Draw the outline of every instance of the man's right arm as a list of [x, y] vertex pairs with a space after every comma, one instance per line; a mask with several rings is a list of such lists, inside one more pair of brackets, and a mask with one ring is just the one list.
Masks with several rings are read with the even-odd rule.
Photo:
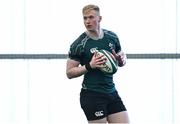
[[87, 68], [86, 70], [85, 66], [79, 66], [80, 64], [80, 62], [72, 59], [68, 59], [67, 61], [66, 70], [66, 74], [69, 79], [70, 79], [81, 76], [82, 75], [86, 73], [87, 72]]
[[[72, 59], [68, 59], [67, 61], [66, 70], [66, 74], [69, 79], [70, 79], [81, 76], [82, 75], [88, 72], [88, 67], [87, 69], [85, 65], [81, 66], [79, 66], [80, 64], [80, 62]], [[102, 57], [105, 55], [103, 55], [96, 57], [96, 54], [98, 53], [95, 53], [92, 58], [90, 62], [89, 63], [89, 68], [93, 69], [98, 68], [104, 67], [103, 66], [103, 65], [106, 61], [106, 58]]]

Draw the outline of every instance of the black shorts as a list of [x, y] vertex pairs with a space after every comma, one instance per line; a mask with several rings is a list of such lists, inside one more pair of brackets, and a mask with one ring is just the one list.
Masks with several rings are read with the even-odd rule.
[[117, 91], [116, 91], [112, 93], [102, 93], [94, 91], [86, 90], [82, 89], [80, 95], [80, 101], [81, 107], [83, 110], [86, 116], [88, 121], [92, 120], [96, 120], [101, 119], [108, 116], [108, 115], [119, 112], [126, 111], [126, 108], [123, 103]]

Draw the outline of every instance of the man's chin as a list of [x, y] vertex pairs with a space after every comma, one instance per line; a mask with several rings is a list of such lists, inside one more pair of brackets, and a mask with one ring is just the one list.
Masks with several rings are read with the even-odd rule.
[[87, 27], [87, 31], [92, 32], [94, 32], [96, 30], [88, 28]]
[[89, 26], [89, 28], [87, 25], [86, 29], [89, 31], [93, 31], [94, 29], [93, 28]]

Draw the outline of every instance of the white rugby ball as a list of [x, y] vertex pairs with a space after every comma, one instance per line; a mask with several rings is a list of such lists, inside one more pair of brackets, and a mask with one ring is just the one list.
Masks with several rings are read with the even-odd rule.
[[110, 51], [102, 50], [98, 50], [97, 55], [96, 53], [97, 56], [104, 55], [105, 58], [106, 56], [106, 62], [102, 65], [104, 66], [99, 69], [106, 74], [112, 74], [116, 73], [118, 69], [118, 65], [116, 60], [112, 54], [113, 53], [108, 52]]

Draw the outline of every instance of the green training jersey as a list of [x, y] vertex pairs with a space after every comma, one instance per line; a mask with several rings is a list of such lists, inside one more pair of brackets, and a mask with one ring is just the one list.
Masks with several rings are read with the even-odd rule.
[[[90, 62], [93, 55], [93, 51], [103, 49], [108, 51], [112, 53], [112, 49], [113, 49], [117, 52], [121, 51], [121, 48], [119, 40], [116, 34], [111, 31], [110, 31], [103, 29], [103, 37], [100, 39], [94, 39], [89, 36], [88, 36], [86, 32], [83, 33], [71, 44], [69, 54], [69, 58], [80, 62], [81, 65], [85, 65], [85, 64]], [[109, 93], [115, 91], [115, 88], [113, 80], [113, 75], [109, 74], [105, 74], [101, 71], [98, 69], [93, 69], [92, 71], [88, 71], [88, 72], [84, 74], [84, 80], [83, 78], [82, 88], [100, 92]]]

